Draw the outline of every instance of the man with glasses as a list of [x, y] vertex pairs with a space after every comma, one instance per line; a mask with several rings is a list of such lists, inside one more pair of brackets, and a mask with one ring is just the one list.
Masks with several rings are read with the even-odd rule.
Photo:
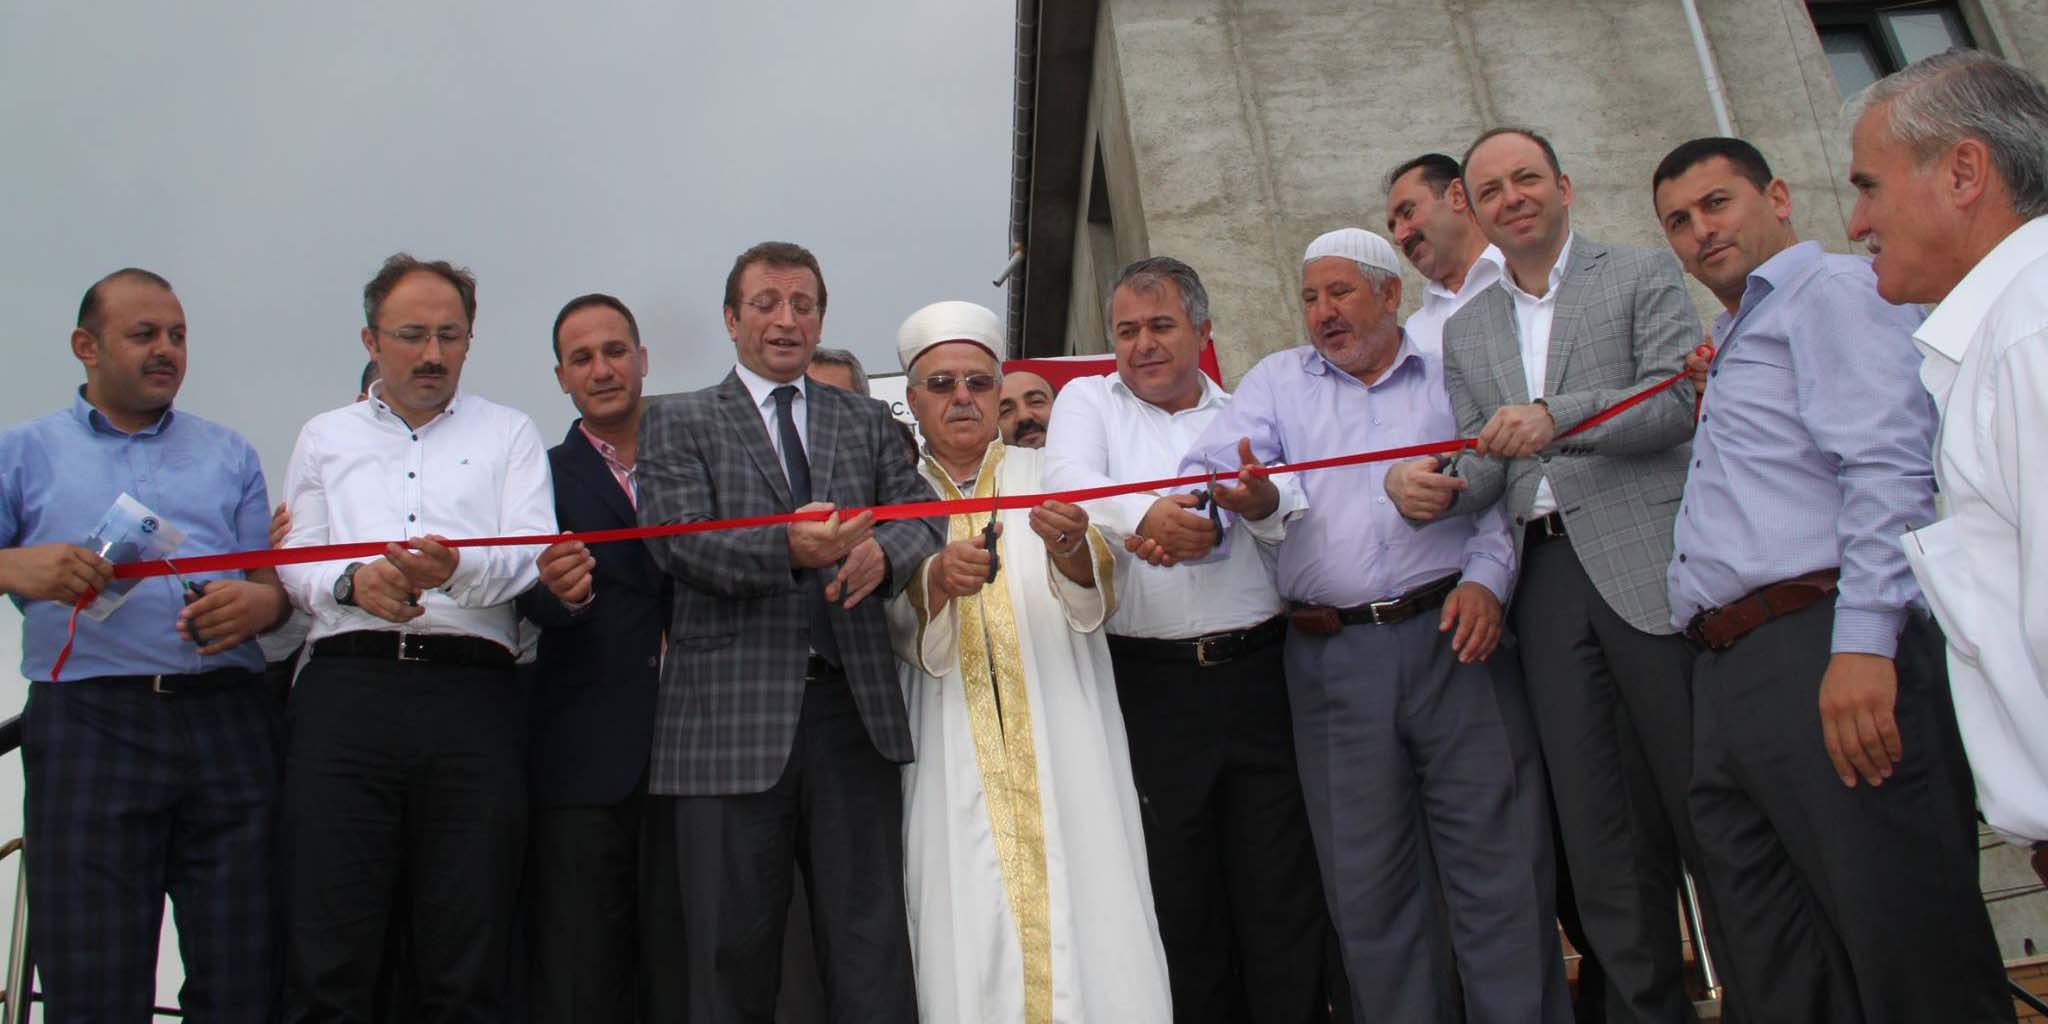
[[544, 442], [527, 415], [458, 390], [475, 314], [475, 280], [465, 269], [400, 253], [388, 259], [364, 289], [363, 343], [383, 371], [365, 400], [319, 415], [303, 428], [287, 471], [288, 546], [392, 540], [380, 558], [295, 565], [279, 570], [294, 604], [312, 616], [311, 655], [290, 697], [284, 860], [289, 916], [285, 999], [288, 1019], [373, 1019], [378, 975], [394, 916], [411, 938], [411, 961], [394, 966], [412, 981], [420, 1018], [494, 1017], [504, 1008], [507, 952], [527, 823], [525, 703], [513, 673], [517, 618], [512, 600], [537, 581], [536, 547], [452, 548], [448, 537], [554, 534], [557, 524]]
[[[919, 760], [905, 771], [907, 887], [920, 1010], [925, 1021], [1169, 1021], [1171, 1014], [1166, 958], [1156, 925], [1137, 796], [1103, 623], [1116, 608], [1111, 545], [1077, 505], [1047, 500], [1033, 508], [959, 513], [946, 519], [949, 542], [889, 608], [895, 647], [910, 667], [906, 684]], [[992, 310], [950, 300], [926, 306], [904, 321], [898, 354], [912, 384], [906, 396], [927, 443], [921, 473], [947, 499], [1043, 492], [1044, 452], [1006, 445], [997, 433], [1002, 325]]]
[[[833, 513], [824, 519], [648, 540], [656, 562], [674, 581], [674, 598], [656, 703], [649, 812], [656, 869], [671, 871], [680, 896], [690, 1020], [764, 1020], [773, 1010], [794, 866], [804, 870], [833, 1021], [917, 1019], [904, 908], [901, 764], [913, 758], [909, 724], [882, 608], [942, 543], [937, 523]], [[907, 458], [886, 407], [838, 388], [813, 385], [804, 374], [820, 338], [827, 296], [816, 256], [792, 243], [765, 242], [739, 255], [727, 277], [723, 307], [738, 363], [718, 386], [651, 401], [642, 422], [636, 472], [639, 520], [649, 525], [933, 500]]]

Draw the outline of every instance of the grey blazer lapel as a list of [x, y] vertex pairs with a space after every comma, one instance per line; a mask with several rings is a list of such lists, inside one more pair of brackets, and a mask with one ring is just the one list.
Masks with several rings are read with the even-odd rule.
[[1491, 361], [1501, 394], [1509, 399], [1519, 395], [1522, 402], [1529, 401], [1522, 360], [1519, 327], [1513, 300], [1503, 284], [1494, 284], [1473, 301], [1481, 303], [1485, 334], [1493, 346]]
[[766, 426], [751, 394], [735, 372], [729, 372], [718, 391], [728, 427], [735, 432], [740, 448], [747, 452], [784, 507], [793, 508], [786, 472], [778, 460], [773, 442], [767, 434]]
[[1560, 284], [1553, 317], [1545, 376], [1544, 393], [1548, 395], [1560, 392], [1566, 369], [1584, 336], [1585, 313], [1608, 249], [1575, 234], [1566, 274]]

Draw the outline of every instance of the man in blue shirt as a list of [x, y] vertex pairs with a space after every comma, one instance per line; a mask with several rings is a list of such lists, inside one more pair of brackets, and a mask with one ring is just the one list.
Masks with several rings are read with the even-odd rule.
[[[175, 558], [266, 547], [266, 488], [256, 453], [241, 435], [171, 407], [187, 366], [185, 315], [168, 282], [151, 272], [130, 268], [113, 273], [87, 290], [70, 343], [87, 377], [71, 407], [0, 433], [0, 588], [24, 614], [22, 673], [30, 682], [23, 741], [30, 932], [51, 1020], [149, 1020], [164, 896], [172, 897], [187, 980], [179, 998], [187, 1015], [218, 1021], [268, 1021], [277, 994], [277, 920], [270, 855], [280, 781], [280, 712], [262, 685], [263, 658], [252, 636], [281, 622], [289, 606], [271, 570], [141, 579], [106, 621], [77, 616], [75, 643], [59, 682], [52, 680], [75, 600], [112, 582], [110, 563], [79, 545], [124, 492], [185, 535]], [[190, 597], [184, 581], [204, 588]]]
[[1753, 146], [1733, 138], [1685, 142], [1653, 174], [1655, 210], [1678, 258], [1727, 308], [1714, 324], [1716, 351], [1676, 525], [1668, 579], [1672, 621], [1694, 644], [1694, 774], [1688, 804], [1727, 940], [1720, 950], [1731, 1008], [1748, 1021], [2012, 1020], [1996, 945], [1977, 887], [1977, 852], [1970, 783], [1947, 685], [1942, 644], [1899, 545], [1904, 530], [1932, 519], [1934, 410], [1917, 377], [1921, 359], [1911, 339], [1922, 314], [1880, 298], [1869, 262], [1799, 241], [1790, 224], [1790, 193]]

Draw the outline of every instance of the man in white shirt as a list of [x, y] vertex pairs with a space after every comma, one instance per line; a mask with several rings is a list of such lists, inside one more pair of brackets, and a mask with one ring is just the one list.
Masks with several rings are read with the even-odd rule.
[[279, 569], [293, 604], [311, 615], [310, 658], [291, 695], [284, 821], [288, 930], [286, 996], [289, 1019], [373, 1019], [379, 969], [394, 919], [411, 937], [411, 962], [395, 968], [413, 980], [420, 1015], [495, 1014], [503, 1007], [507, 948], [527, 822], [525, 703], [512, 673], [518, 630], [512, 600], [537, 581], [536, 547], [450, 548], [447, 537], [554, 534], [556, 522], [545, 444], [527, 415], [458, 390], [475, 312], [475, 279], [459, 267], [398, 253], [365, 286], [363, 343], [384, 372], [366, 400], [318, 415], [303, 428], [287, 471], [288, 547], [407, 538], [373, 560], [303, 564]]
[[[2048, 151], [2048, 90], [2029, 72], [1981, 51], [1958, 50], [1931, 57], [1877, 83], [1868, 91], [1853, 133], [1851, 179], [1859, 194], [1849, 232], [1872, 251], [1879, 293], [1890, 302], [1936, 304], [1914, 337], [1924, 357], [1920, 377], [1941, 410], [1934, 471], [1944, 505], [1939, 522], [1906, 535], [1903, 544], [1918, 581], [1947, 636], [1950, 684], [1984, 819], [2003, 834], [2037, 845], [2048, 841], [2048, 547], [2048, 475], [2037, 447], [2048, 427]], [[1861, 747], [1887, 767], [1901, 758], [1891, 713], [1895, 693], [1871, 693]]]
[[[1310, 1022], [1330, 1001], [1323, 970], [1326, 915], [1296, 765], [1283, 663], [1284, 615], [1267, 549], [1243, 535], [1219, 559], [1170, 567], [1119, 557], [1109, 643], [1136, 784], [1144, 800], [1144, 826], [1156, 908], [1167, 955], [1175, 1021]], [[1116, 375], [1075, 379], [1060, 392], [1047, 445], [1046, 487], [1059, 490], [1174, 476], [1185, 452], [1231, 397], [1200, 371], [1197, 357], [1211, 335], [1208, 295], [1193, 268], [1171, 257], [1153, 257], [1123, 268], [1105, 316], [1117, 359]], [[1190, 510], [1187, 496], [1126, 495], [1089, 503], [1092, 520], [1116, 547], [1141, 533], [1198, 542], [1218, 539], [1209, 515]]]
[[1441, 358], [1444, 323], [1474, 297], [1501, 279], [1503, 257], [1499, 249], [1489, 243], [1473, 216], [1457, 159], [1441, 153], [1428, 153], [1404, 162], [1389, 173], [1386, 185], [1387, 229], [1394, 243], [1426, 281], [1422, 306], [1411, 314], [1402, 326], [1414, 348], [1434, 358]]

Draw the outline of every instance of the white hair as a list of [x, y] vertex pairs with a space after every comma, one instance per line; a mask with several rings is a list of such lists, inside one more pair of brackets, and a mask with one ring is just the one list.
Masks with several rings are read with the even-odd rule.
[[1908, 148], [1923, 166], [1966, 138], [1983, 143], [2009, 194], [2014, 212], [2029, 219], [2048, 214], [2048, 89], [2031, 73], [1994, 55], [1975, 49], [1955, 49], [1924, 59], [1871, 85], [1851, 106], [1855, 115], [1878, 110], [1890, 137]]

